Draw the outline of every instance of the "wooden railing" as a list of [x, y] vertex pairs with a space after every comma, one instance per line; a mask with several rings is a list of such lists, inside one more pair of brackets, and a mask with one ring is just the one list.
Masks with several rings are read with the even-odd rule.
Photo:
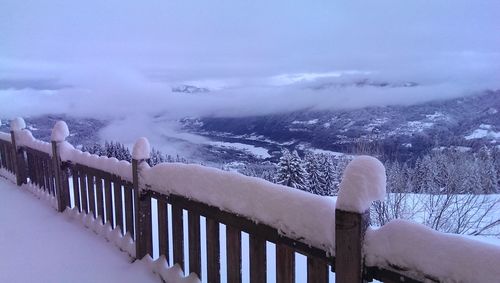
[[[57, 209], [61, 212], [70, 207], [81, 213], [88, 214], [115, 229], [119, 229], [122, 235], [129, 234], [135, 243], [135, 258], [140, 259], [147, 255], [153, 255], [154, 238], [158, 239], [157, 244], [158, 256], [164, 256], [171, 265], [178, 264], [182, 270], [194, 273], [200, 278], [205, 274], [208, 282], [220, 282], [222, 276], [227, 278], [227, 282], [242, 282], [242, 231], [249, 234], [249, 282], [266, 282], [268, 256], [266, 252], [267, 242], [274, 243], [276, 248], [276, 282], [295, 282], [295, 252], [307, 256], [307, 282], [329, 282], [329, 270], [335, 272], [336, 282], [359, 282], [375, 279], [385, 282], [401, 282], [440, 281], [440, 279], [393, 265], [387, 266], [365, 266], [363, 252], [363, 239], [369, 223], [369, 211], [362, 213], [336, 209], [335, 214], [335, 256], [325, 250], [309, 245], [305, 239], [290, 238], [273, 227], [182, 195], [161, 193], [150, 184], [140, 184], [140, 169], [145, 160], [133, 160], [130, 166], [131, 174], [126, 176], [90, 166], [78, 160], [63, 160], [61, 150], [65, 138], [55, 138], [51, 144], [41, 144], [38, 149], [30, 147], [30, 142], [16, 143], [16, 139], [23, 130], [14, 128], [10, 136], [12, 140], [0, 139], [0, 167], [16, 175], [17, 185], [29, 183], [57, 198]], [[206, 249], [206, 269], [202, 270], [201, 242], [204, 238]], [[221, 274], [221, 251], [224, 247], [226, 252], [226, 274]], [[225, 227], [226, 241], [221, 243], [221, 228]], [[158, 223], [153, 223], [152, 214], [156, 215]], [[184, 253], [186, 243], [188, 247], [188, 254]], [[152, 204], [156, 204], [156, 210], [152, 211]], [[183, 229], [186, 220], [188, 229]], [[201, 230], [203, 220], [205, 224]]]

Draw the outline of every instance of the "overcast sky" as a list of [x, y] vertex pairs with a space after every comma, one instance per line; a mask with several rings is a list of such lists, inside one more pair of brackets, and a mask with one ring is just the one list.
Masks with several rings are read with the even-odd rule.
[[[152, 114], [165, 113], [174, 117], [189, 115], [251, 115], [313, 107], [328, 109], [374, 105], [415, 103], [432, 99], [460, 96], [486, 89], [500, 89], [500, 1], [331, 1], [109, 1], [67, 1], [63, 0], [41, 1], [0, 0], [0, 117], [24, 116], [48, 113], [67, 113], [86, 116], [123, 117], [130, 114]], [[410, 81], [419, 83], [419, 87], [382, 89], [372, 87], [312, 89], [319, 83], [354, 81], [364, 78], [398, 83]], [[211, 89], [210, 93], [190, 95], [171, 92], [171, 87], [190, 84]]]

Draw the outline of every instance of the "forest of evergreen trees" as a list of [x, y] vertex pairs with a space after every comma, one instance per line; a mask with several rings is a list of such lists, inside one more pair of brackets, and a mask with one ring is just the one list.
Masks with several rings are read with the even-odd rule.
[[[419, 158], [413, 163], [407, 162], [389, 161], [385, 162], [387, 178], [387, 191], [394, 192], [437, 194], [445, 193], [464, 194], [485, 194], [500, 193], [500, 150], [495, 147], [488, 148], [483, 147], [477, 153], [452, 149], [445, 149], [432, 152]], [[238, 171], [244, 175], [262, 178], [272, 182], [299, 189], [316, 194], [333, 196], [337, 194], [342, 174], [350, 159], [350, 155], [338, 156], [326, 154], [317, 154], [307, 151], [302, 158], [297, 152], [284, 149], [278, 164], [264, 163], [250, 163]], [[83, 146], [81, 150], [94, 154], [130, 161], [132, 157], [129, 149], [119, 142], [110, 142], [106, 141], [104, 145], [96, 144]], [[188, 163], [187, 159], [177, 156], [166, 155], [153, 147], [148, 162], [151, 166], [164, 162], [173, 162]]]
[[[500, 218], [493, 213], [500, 205], [498, 197], [489, 197], [500, 192], [500, 150], [496, 147], [487, 148], [483, 147], [477, 152], [449, 149], [437, 150], [419, 158], [414, 162], [385, 161], [387, 180], [387, 196], [385, 202], [377, 202], [373, 207], [372, 220], [374, 225], [382, 225], [395, 218], [408, 219], [422, 223], [439, 231], [474, 235], [485, 234], [500, 236]], [[258, 177], [276, 183], [324, 196], [337, 196], [343, 171], [352, 157], [347, 155], [338, 156], [305, 152], [302, 157], [297, 152], [284, 149], [277, 165], [269, 162], [247, 164], [238, 171], [248, 176]], [[129, 161], [132, 157], [128, 148], [117, 142], [105, 142], [104, 146], [97, 144], [82, 147], [82, 151]], [[150, 166], [165, 162], [190, 163], [186, 159], [179, 156], [173, 157], [153, 148], [148, 162]]]

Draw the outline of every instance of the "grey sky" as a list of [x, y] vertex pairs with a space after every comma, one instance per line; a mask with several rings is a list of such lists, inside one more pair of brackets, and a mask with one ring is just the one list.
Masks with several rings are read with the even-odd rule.
[[[500, 87], [500, 37], [500, 1], [230, 1], [35, 1], [0, 0], [0, 82], [16, 81], [16, 88], [3, 87], [0, 91], [0, 116], [29, 115], [64, 112], [82, 115], [124, 116], [132, 112], [151, 114], [167, 112], [173, 116], [196, 115], [247, 115], [299, 109], [303, 107], [331, 108], [418, 102], [437, 98], [459, 96], [483, 89]], [[373, 88], [312, 91], [305, 86], [321, 81], [347, 81], [364, 77], [394, 82], [415, 81], [422, 85], [416, 88], [383, 90]], [[171, 93], [171, 86], [190, 83], [211, 88], [212, 92], [204, 96]], [[275, 78], [286, 78], [296, 74], [322, 74], [341, 72], [341, 77], [333, 76], [276, 85]], [[34, 82], [52, 82], [54, 86], [44, 90], [29, 85]], [[18, 83], [25, 80], [27, 88], [19, 90]]]

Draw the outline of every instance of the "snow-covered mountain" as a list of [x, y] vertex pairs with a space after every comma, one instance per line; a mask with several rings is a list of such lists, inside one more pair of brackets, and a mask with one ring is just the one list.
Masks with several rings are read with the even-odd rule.
[[306, 110], [289, 113], [254, 117], [224, 118], [217, 117], [189, 118], [180, 120], [185, 130], [221, 141], [248, 144], [269, 149], [272, 156], [283, 147], [303, 149], [318, 149], [336, 152], [347, 152], [354, 153], [367, 149], [359, 148], [368, 146], [391, 158], [408, 159], [425, 153], [437, 147], [468, 147], [476, 149], [484, 145], [491, 146], [500, 146], [500, 91], [488, 91], [479, 95], [409, 106], [370, 107], [361, 109], [336, 111], [312, 111]]
[[[282, 148], [305, 150], [335, 154], [375, 151], [388, 158], [396, 158], [402, 160], [413, 159], [434, 149], [441, 149], [445, 147], [455, 147], [464, 150], [476, 150], [483, 146], [500, 146], [500, 91], [488, 91], [478, 95], [408, 106], [371, 107], [350, 110], [314, 111], [309, 109], [272, 115], [247, 117], [189, 117], [178, 120], [179, 127], [183, 132], [203, 136], [206, 141], [193, 143], [191, 139], [184, 139], [182, 135], [164, 137], [164, 143], [184, 143], [192, 158], [210, 162], [237, 162], [241, 161], [252, 162], [268, 160], [275, 161], [280, 156]], [[69, 141], [76, 145], [88, 144], [99, 141], [99, 131], [111, 122], [90, 118], [86, 119], [63, 116], [48, 115], [26, 119], [28, 127], [36, 137], [45, 140], [50, 139], [50, 129], [56, 120], [63, 119], [68, 123], [72, 133]], [[159, 115], [155, 121], [159, 124], [168, 122]], [[8, 131], [8, 125], [0, 126], [1, 131]], [[179, 155], [187, 155], [183, 151]]]

